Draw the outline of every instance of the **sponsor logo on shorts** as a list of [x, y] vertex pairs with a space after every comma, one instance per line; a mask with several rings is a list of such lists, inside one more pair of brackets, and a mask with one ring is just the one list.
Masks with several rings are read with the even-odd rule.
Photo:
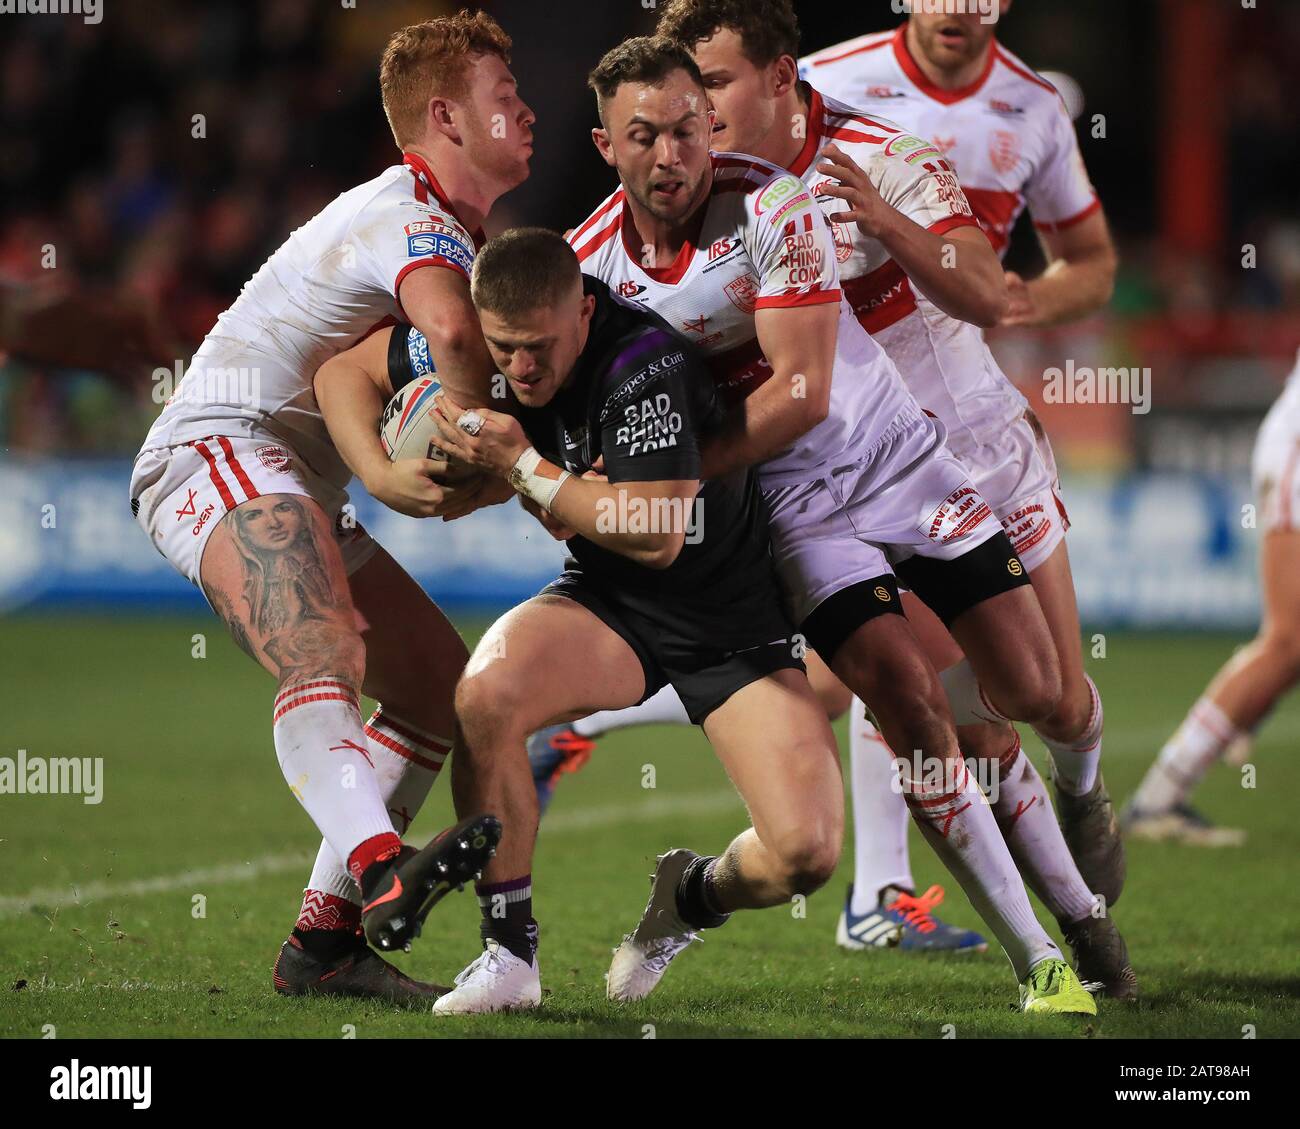
[[882, 602], [887, 603], [891, 602], [891, 594], [888, 589], [883, 586], [877, 586], [872, 590], [875, 597]]
[[286, 448], [276, 445], [266, 445], [256, 449], [255, 454], [264, 467], [271, 471], [285, 474], [289, 473], [292, 463], [292, 456]]
[[1039, 502], [1018, 509], [1003, 519], [1002, 524], [1017, 553], [1023, 555], [1045, 538], [1052, 528], [1051, 519], [1047, 515], [1045, 506]]
[[1023, 575], [1024, 569], [1021, 562], [1018, 558], [1014, 557], [1008, 560], [1007, 565], [1007, 569], [1010, 575], [1017, 577]]
[[199, 535], [214, 512], [214, 505], [209, 503], [201, 513], [192, 529], [192, 535], [197, 536]]
[[991, 511], [982, 497], [972, 485], [964, 484], [947, 497], [932, 513], [920, 529], [932, 541], [945, 544], [965, 536], [991, 515]]
[[177, 521], [179, 522], [188, 517], [192, 517], [196, 515], [196, 490], [187, 488], [188, 497], [186, 503], [180, 508], [176, 510]]

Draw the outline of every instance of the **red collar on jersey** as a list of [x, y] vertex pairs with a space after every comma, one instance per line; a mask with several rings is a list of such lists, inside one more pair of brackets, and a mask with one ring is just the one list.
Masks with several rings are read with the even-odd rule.
[[[437, 202], [459, 222], [468, 227], [457, 213], [425, 159], [417, 153], [403, 152], [403, 165], [411, 170], [416, 182], [416, 198], [426, 204], [431, 192]], [[481, 228], [472, 234], [477, 249], [481, 249], [487, 238]]]
[[810, 87], [810, 96], [806, 127], [806, 142], [796, 159], [788, 170], [800, 179], [804, 176], [820, 149], [825, 118], [825, 110], [822, 97], [816, 89]]
[[[677, 285], [688, 271], [697, 249], [697, 241], [707, 213], [708, 202], [700, 207], [689, 228], [687, 237], [673, 262], [668, 267], [648, 267], [643, 264], [644, 250], [633, 245], [634, 231], [629, 203], [624, 199], [619, 222], [621, 240], [626, 253], [648, 277], [659, 283], [667, 285]], [[716, 159], [716, 154], [710, 154], [711, 161]]]
[[964, 87], [951, 90], [944, 89], [932, 83], [926, 76], [908, 49], [905, 38], [907, 22], [898, 27], [893, 40], [893, 49], [897, 60], [908, 79], [925, 94], [942, 104], [949, 105], [965, 99], [975, 94], [984, 85], [992, 71], [997, 53], [996, 39], [990, 42], [987, 61], [982, 74], [973, 82]]

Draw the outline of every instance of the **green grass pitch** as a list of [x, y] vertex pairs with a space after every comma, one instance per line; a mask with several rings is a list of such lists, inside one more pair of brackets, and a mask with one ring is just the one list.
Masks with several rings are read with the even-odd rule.
[[[0, 621], [0, 683], [4, 688], [2, 755], [103, 757], [103, 803], [87, 806], [79, 796], [0, 796], [0, 1035], [90, 1037], [172, 1036], [600, 1036], [622, 1038], [714, 1036], [944, 1036], [1241, 1037], [1249, 1024], [1260, 1038], [1300, 1035], [1300, 904], [1293, 894], [1300, 825], [1289, 800], [1300, 791], [1300, 697], [1286, 701], [1262, 732], [1253, 757], [1256, 787], [1243, 787], [1240, 770], [1218, 766], [1197, 799], [1216, 819], [1250, 829], [1246, 848], [1219, 852], [1132, 843], [1127, 888], [1117, 909], [1146, 997], [1136, 1009], [1105, 1002], [1092, 1022], [1022, 1016], [1014, 1009], [1016, 985], [1000, 952], [959, 959], [839, 952], [832, 935], [851, 867], [851, 841], [835, 881], [808, 901], [803, 917], [789, 907], [742, 915], [679, 958], [653, 998], [619, 1009], [603, 999], [603, 976], [612, 948], [640, 915], [655, 854], [675, 844], [716, 852], [747, 820], [700, 732], [656, 727], [605, 737], [587, 769], [564, 781], [542, 832], [535, 869], [535, 906], [542, 932], [543, 1007], [530, 1015], [451, 1020], [369, 1004], [279, 999], [271, 990], [270, 965], [295, 916], [318, 837], [280, 778], [269, 734], [271, 681], [234, 649], [210, 618], [19, 617]], [[1090, 662], [1107, 706], [1106, 773], [1114, 795], [1128, 796], [1147, 762], [1237, 640], [1227, 637], [1112, 634], [1104, 658]], [[469, 892], [444, 901], [402, 966], [412, 974], [446, 983], [477, 953], [477, 911]], [[913, 833], [916, 878], [948, 887], [944, 916], [978, 928], [973, 909]], [[451, 819], [447, 783], [441, 780], [409, 837], [421, 842]], [[207, 635], [207, 657], [190, 657], [197, 633]], [[655, 789], [641, 787], [647, 764], [655, 765]], [[1026, 744], [1042, 768], [1042, 750], [1032, 738]]]

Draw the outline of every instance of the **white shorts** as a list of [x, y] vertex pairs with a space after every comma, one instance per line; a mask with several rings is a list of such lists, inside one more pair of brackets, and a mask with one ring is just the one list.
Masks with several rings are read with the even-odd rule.
[[1300, 528], [1300, 412], [1292, 401], [1296, 398], [1289, 388], [1268, 413], [1258, 433], [1252, 460], [1253, 489], [1260, 509], [1258, 525], [1262, 531], [1293, 531]]
[[963, 451], [959, 457], [969, 469], [976, 486], [1000, 521], [1025, 568], [1031, 572], [1044, 563], [1061, 543], [1070, 524], [1059, 490], [1059, 478], [1050, 442], [1035, 416], [1028, 412], [1006, 428], [997, 443], [979, 447], [968, 453]]
[[997, 520], [973, 483], [969, 471], [942, 445], [943, 426], [923, 415], [896, 423], [868, 459], [811, 481], [765, 490], [775, 564], [795, 623], [802, 624], [825, 599], [858, 583], [893, 573], [893, 566], [915, 555], [946, 561], [961, 557], [1001, 532]]
[[270, 494], [292, 494], [312, 498], [329, 516], [349, 576], [369, 560], [379, 546], [359, 524], [342, 510], [349, 500], [346, 492], [315, 473], [295, 452], [278, 440], [246, 437], [217, 436], [172, 447], [146, 449], [136, 457], [129, 490], [133, 514], [163, 557], [198, 587], [200, 564], [207, 540], [225, 514], [241, 505]]

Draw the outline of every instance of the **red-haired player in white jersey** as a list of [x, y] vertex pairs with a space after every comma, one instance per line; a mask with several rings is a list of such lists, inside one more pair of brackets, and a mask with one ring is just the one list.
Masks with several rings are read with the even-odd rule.
[[[403, 513], [431, 516], [447, 498], [428, 476], [446, 466], [425, 459], [390, 463], [377, 437], [383, 398], [374, 384], [328, 362], [378, 324], [402, 314], [422, 330], [443, 383], [482, 405], [493, 369], [469, 295], [468, 278], [484, 217], [498, 197], [527, 178], [533, 117], [508, 70], [510, 39], [490, 17], [463, 13], [403, 28], [390, 39], [379, 70], [383, 104], [403, 161], [339, 197], [297, 231], [269, 258], [210, 332], [146, 440], [130, 480], [133, 511], [161, 553], [203, 592], [238, 644], [279, 681], [272, 719], [274, 746], [287, 783], [324, 837], [297, 922], [275, 965], [273, 983], [278, 993], [359, 995], [427, 1006], [437, 990], [404, 977], [367, 947], [398, 948], [416, 933], [443, 876], [478, 871], [497, 832], [479, 820], [480, 836], [446, 835], [418, 853], [400, 842], [450, 750], [454, 726], [453, 690], [468, 655], [457, 632], [405, 571], [350, 518], [345, 487], [356, 472], [372, 495]], [[363, 692], [382, 703], [367, 723], [358, 712]], [[328, 431], [321, 412], [332, 399], [343, 405]]]
[[923, 835], [959, 880], [1011, 959], [1026, 1010], [1094, 1012], [1096, 1006], [1029, 910], [1024, 887], [992, 811], [961, 758], [941, 685], [902, 612], [895, 575], [917, 590], [962, 634], [1008, 620], [1025, 626], [1017, 640], [1046, 708], [1059, 692], [1050, 637], [1020, 563], [964, 468], [942, 445], [942, 432], [906, 391], [894, 366], [840, 298], [835, 239], [817, 203], [797, 176], [748, 155], [709, 152], [712, 121], [699, 71], [685, 47], [661, 37], [629, 40], [606, 54], [591, 76], [603, 126], [592, 133], [603, 159], [618, 171], [621, 188], [569, 236], [586, 271], [697, 338], [718, 382], [738, 401], [728, 424], [703, 450], [706, 476], [755, 464], [770, 513], [774, 559], [796, 624], [837, 675], [869, 703], [892, 742], [947, 768], [936, 777], [901, 759], [900, 785]]
[[[1016, 220], [1027, 205], [1049, 265], [1041, 276], [1029, 281], [1007, 272], [1011, 301], [1002, 325], [1043, 326], [1084, 316], [1106, 304], [1113, 286], [1116, 258], [1099, 199], [1087, 175], [1072, 122], [1056, 89], [1003, 48], [995, 38], [996, 19], [1011, 7], [1008, 0], [984, 14], [915, 13], [899, 29], [865, 36], [803, 58], [800, 73], [826, 95], [888, 117], [932, 142], [955, 168], [972, 208], [996, 250], [1004, 255]], [[1057, 644], [1065, 692], [1050, 716], [1035, 721], [1034, 729], [1050, 750], [1058, 810], [1070, 849], [1091, 889], [1114, 904], [1122, 889], [1126, 865], [1114, 811], [1099, 771], [1103, 714], [1096, 688], [1084, 670], [1077, 605], [1064, 537], [1069, 522], [1056, 490], [1055, 463], [1043, 429], [1007, 384], [993, 414], [983, 415], [962, 367], [950, 382], [958, 412], [974, 412], [968, 429], [950, 427], [950, 444], [970, 464], [981, 487], [1020, 505], [1001, 515], [1028, 567]], [[890, 820], [876, 818], [875, 849], [864, 856], [859, 847], [860, 881], [874, 882], [891, 869], [907, 869], [906, 847], [898, 848], [900, 821], [896, 811]], [[935, 631], [931, 654], [973, 709], [958, 711], [958, 722], [975, 722], [983, 715], [967, 662]], [[855, 731], [855, 767], [865, 777], [890, 771], [886, 757], [871, 748], [875, 734]], [[988, 748], [1014, 738], [1009, 725], [966, 728], [969, 746]]]

